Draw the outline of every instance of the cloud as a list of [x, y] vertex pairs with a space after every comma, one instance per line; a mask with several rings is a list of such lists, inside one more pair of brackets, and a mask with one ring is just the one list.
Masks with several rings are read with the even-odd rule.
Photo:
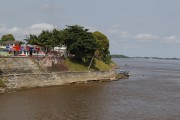
[[176, 40], [177, 37], [175, 36], [169, 36], [164, 38], [167, 40]]
[[120, 37], [125, 38], [126, 38], [130, 37], [129, 33], [125, 32], [126, 31], [121, 31], [120, 33]]
[[137, 34], [139, 35], [135, 35], [135, 38], [141, 41], [151, 40], [159, 38], [158, 36], [150, 34]]
[[22, 32], [22, 28], [14, 27], [10, 29], [9, 30], [10, 33], [14, 33], [14, 34]]
[[[135, 38], [142, 42], [145, 41], [151, 41], [161, 43], [172, 43], [170, 44], [176, 43], [180, 43], [180, 38], [176, 36], [173, 36], [175, 35], [165, 37], [163, 36], [158, 36], [150, 34], [137, 34], [139, 35], [135, 35]], [[155, 40], [157, 41], [152, 41]]]
[[50, 31], [54, 29], [56, 27], [50, 24], [45, 23], [41, 23], [39, 24], [34, 24], [28, 27], [23, 28], [15, 27], [11, 28], [7, 28], [6, 25], [0, 25], [0, 31], [1, 35], [0, 33], [1, 36], [5, 34], [13, 34], [14, 36], [17, 40], [21, 40], [25, 39], [25, 36], [30, 34], [34, 34], [37, 35], [41, 33], [43, 29], [44, 30], [50, 30]]
[[22, 28], [15, 27], [11, 28], [8, 28], [4, 25], [0, 25], [0, 32], [1, 34], [0, 35], [9, 34], [18, 34], [22, 32]]
[[169, 37], [165, 37], [162, 41], [164, 43], [180, 43], [180, 38], [179, 38], [176, 36], [167, 36]]
[[30, 29], [35, 30], [51, 30], [55, 28], [56, 27], [50, 24], [45, 23], [41, 23], [39, 24], [35, 24], [30, 27]]
[[115, 36], [122, 39], [128, 38], [132, 37], [131, 36], [128, 32], [119, 30], [118, 28], [110, 28], [112, 29], [108, 29], [108, 31], [107, 31], [110, 36]]

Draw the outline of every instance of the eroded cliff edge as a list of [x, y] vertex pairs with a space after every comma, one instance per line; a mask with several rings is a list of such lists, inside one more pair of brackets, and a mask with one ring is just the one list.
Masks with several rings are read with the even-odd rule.
[[116, 80], [120, 78], [125, 78], [126, 76], [121, 75], [117, 74], [115, 70], [105, 71], [92, 71], [74, 72], [70, 71], [52, 72], [48, 72], [44, 70], [43, 66], [42, 66], [32, 59], [30, 58], [0, 58], [0, 93], [2, 93], [15, 90], [24, 89], [35, 88], [40, 87], [55, 86], [67, 84], [78, 83], [84, 83], [94, 81], [109, 81]]

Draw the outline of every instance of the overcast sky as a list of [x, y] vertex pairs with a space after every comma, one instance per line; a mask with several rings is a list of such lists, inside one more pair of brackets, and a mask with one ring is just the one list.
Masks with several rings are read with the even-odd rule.
[[14, 35], [17, 40], [24, 39], [26, 35], [33, 34], [39, 34], [43, 30], [51, 30], [55, 27], [59, 29], [65, 28], [65, 25], [73, 25], [77, 24], [88, 28], [92, 31], [100, 31], [105, 34], [108, 38], [110, 42], [110, 50], [111, 54], [123, 54], [129, 56], [139, 56], [172, 57], [180, 57], [180, 0], [0, 0], [0, 37], [5, 34], [10, 33]]

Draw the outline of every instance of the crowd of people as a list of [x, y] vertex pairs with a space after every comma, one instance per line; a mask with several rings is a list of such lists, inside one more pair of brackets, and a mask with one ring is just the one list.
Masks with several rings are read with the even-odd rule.
[[9, 53], [9, 54], [13, 53], [14, 56], [28, 56], [28, 55], [32, 56], [34, 54], [38, 54], [40, 51], [41, 50], [39, 46], [35, 45], [24, 45], [26, 44], [21, 45], [15, 44], [17, 45], [8, 45], [7, 44], [6, 49]]

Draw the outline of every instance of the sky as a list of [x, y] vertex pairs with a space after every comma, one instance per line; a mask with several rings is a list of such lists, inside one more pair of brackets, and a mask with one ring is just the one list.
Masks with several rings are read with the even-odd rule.
[[0, 0], [0, 38], [5, 34], [13, 34], [16, 40], [22, 40], [26, 38], [29, 34], [40, 34], [42, 30], [63, 29], [68, 25], [79, 25], [84, 27], [90, 29], [91, 32], [97, 31], [101, 32], [107, 36], [110, 42], [110, 54], [121, 54], [126, 55], [132, 57], [157, 57], [170, 58], [175, 57], [180, 58], [180, 6], [180, 0]]

